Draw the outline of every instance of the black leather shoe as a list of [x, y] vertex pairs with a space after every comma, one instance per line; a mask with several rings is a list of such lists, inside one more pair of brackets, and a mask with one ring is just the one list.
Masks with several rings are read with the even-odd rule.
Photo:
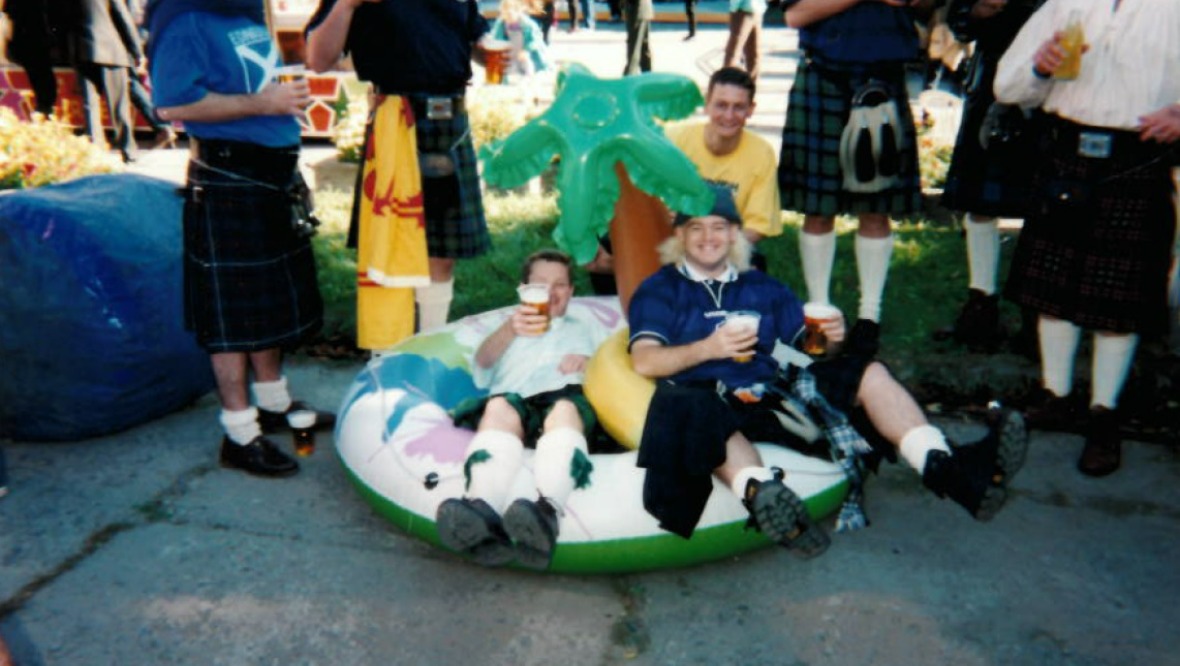
[[1086, 414], [1074, 395], [1058, 396], [1043, 387], [1037, 387], [1028, 400], [1028, 405], [1023, 412], [1029, 428], [1044, 431], [1079, 433], [1085, 432]]
[[260, 427], [264, 433], [272, 433], [285, 431], [290, 429], [286, 416], [291, 412], [305, 410], [314, 412], [316, 416], [314, 430], [319, 431], [331, 430], [336, 425], [336, 415], [330, 412], [320, 411], [303, 401], [295, 400], [285, 412], [272, 411], [258, 408]]
[[269, 477], [283, 477], [292, 475], [298, 472], [299, 466], [295, 460], [281, 451], [274, 443], [262, 436], [257, 437], [247, 445], [240, 445], [230, 440], [228, 436], [223, 438], [220, 453], [220, 463], [223, 467], [239, 469], [253, 475]]

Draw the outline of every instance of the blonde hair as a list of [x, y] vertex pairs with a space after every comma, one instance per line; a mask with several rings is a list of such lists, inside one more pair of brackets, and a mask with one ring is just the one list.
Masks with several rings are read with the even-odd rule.
[[[728, 256], [729, 261], [733, 264], [739, 273], [749, 270], [751, 266], [752, 245], [738, 227], [736, 238], [730, 249]], [[684, 260], [686, 255], [683, 243], [678, 236], [674, 234], [659, 245], [658, 250], [660, 258], [662, 264], [678, 263]]]

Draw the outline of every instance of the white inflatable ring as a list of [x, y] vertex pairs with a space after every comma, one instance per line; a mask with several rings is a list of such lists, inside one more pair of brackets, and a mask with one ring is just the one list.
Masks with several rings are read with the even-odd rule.
[[[505, 308], [462, 319], [438, 330], [415, 336], [398, 346], [397, 353], [371, 361], [349, 387], [339, 412], [335, 443], [343, 465], [365, 499], [383, 516], [410, 534], [440, 546], [434, 519], [438, 505], [447, 498], [462, 496], [464, 454], [472, 432], [454, 427], [446, 411], [461, 400], [483, 392], [473, 385], [469, 368], [476, 347], [512, 310]], [[664, 531], [642, 506], [643, 469], [637, 468], [635, 451], [612, 454], [593, 454], [591, 486], [573, 492], [560, 523], [560, 534], [550, 571], [572, 573], [616, 573], [691, 565], [728, 557], [770, 544], [760, 533], [745, 528], [747, 513], [735, 496], [717, 482], [693, 538], [686, 540]], [[815, 518], [837, 510], [847, 491], [846, 480], [837, 465], [804, 456], [778, 446], [758, 444], [766, 465], [782, 467]], [[625, 324], [616, 298], [574, 298], [570, 311], [594, 318], [611, 331], [622, 330]], [[535, 498], [530, 450], [525, 452], [525, 465], [513, 488], [516, 496]], [[631, 408], [646, 410], [646, 403]]]

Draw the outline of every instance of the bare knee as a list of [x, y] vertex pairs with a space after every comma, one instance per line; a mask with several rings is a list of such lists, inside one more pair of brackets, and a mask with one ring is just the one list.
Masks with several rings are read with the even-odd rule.
[[584, 426], [581, 416], [575, 404], [567, 399], [559, 399], [554, 405], [546, 416], [543, 426], [545, 432], [561, 427], [572, 428], [581, 431]]
[[868, 238], [883, 238], [889, 236], [891, 232], [891, 224], [887, 215], [876, 213], [866, 213], [858, 216], [858, 235]]
[[523, 435], [523, 428], [520, 417], [510, 402], [502, 396], [496, 396], [489, 399], [485, 405], [484, 411], [479, 424], [479, 430], [500, 430], [514, 433], [518, 435]]

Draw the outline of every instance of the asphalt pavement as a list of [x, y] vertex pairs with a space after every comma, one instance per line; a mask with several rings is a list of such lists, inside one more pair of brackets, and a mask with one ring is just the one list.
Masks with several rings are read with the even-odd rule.
[[[958, 507], [929, 494], [905, 465], [886, 466], [868, 485], [869, 529], [835, 536], [828, 553], [804, 562], [777, 548], [694, 568], [630, 575], [572, 577], [481, 569], [402, 533], [374, 513], [351, 485], [334, 454], [330, 435], [320, 435], [320, 448], [291, 480], [258, 479], [217, 466], [217, 399], [209, 394], [186, 409], [115, 435], [69, 443], [0, 442], [8, 457], [11, 493], [0, 500], [0, 632], [20, 666], [131, 664], [787, 664], [1028, 665], [1176, 664], [1179, 651], [1180, 462], [1174, 446], [1127, 443], [1123, 470], [1101, 481], [1082, 477], [1073, 468], [1081, 437], [1036, 433], [1007, 507], [992, 523], [977, 523]], [[296, 396], [323, 406], [337, 405], [362, 364], [295, 357], [287, 369]], [[683, 43], [683, 27], [661, 26], [654, 32], [656, 64], [703, 79], [725, 33], [704, 28], [696, 40]], [[599, 31], [557, 35], [558, 53], [583, 59], [606, 76], [622, 69], [622, 29], [608, 25]], [[184, 152], [170, 149], [146, 155], [135, 169], [175, 180]], [[759, 111], [785, 96], [789, 76], [769, 69], [759, 96]], [[792, 35], [783, 29], [768, 31], [770, 57], [788, 67]], [[960, 439], [979, 435], [979, 425], [944, 418], [939, 423]], [[321, 146], [304, 154], [311, 168], [331, 150]]]

